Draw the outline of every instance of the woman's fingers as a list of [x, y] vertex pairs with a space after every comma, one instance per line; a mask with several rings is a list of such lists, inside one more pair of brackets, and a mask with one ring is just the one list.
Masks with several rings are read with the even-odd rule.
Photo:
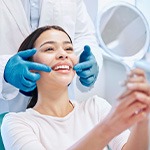
[[124, 83], [125, 90], [120, 96], [118, 99], [119, 100], [115, 108], [112, 109], [115, 111], [110, 112], [110, 116], [114, 119], [112, 121], [115, 125], [115, 122], [118, 122], [120, 124], [116, 124], [117, 128], [118, 129], [122, 130], [126, 128], [128, 128], [142, 120], [147, 119], [147, 117], [150, 111], [150, 85], [147, 83], [145, 74], [143, 70], [139, 69], [135, 69], [131, 71], [131, 72], [128, 76], [127, 80]]
[[141, 92], [131, 92], [127, 93], [126, 91], [126, 95], [123, 95], [119, 97], [119, 100], [121, 100], [123, 104], [124, 107], [125, 105], [125, 107], [132, 104], [133, 102], [138, 101], [148, 106], [150, 106], [150, 96], [148, 96], [145, 94]]
[[146, 82], [146, 80], [144, 76], [133, 76], [135, 77], [130, 77], [125, 81], [125, 85], [128, 83], [135, 83], [136, 82], [137, 83]]
[[116, 132], [119, 130], [122, 131], [130, 127], [136, 123], [143, 120], [144, 119], [145, 119], [148, 113], [148, 109], [147, 105], [144, 104], [140, 102], [136, 101], [130, 105], [125, 106], [123, 103], [123, 101], [119, 101], [119, 105], [118, 105], [112, 109], [112, 110], [109, 114], [107, 120], [107, 121], [111, 122], [112, 125], [116, 125], [112, 127], [114, 127], [114, 130], [118, 130]]
[[121, 82], [120, 86], [121, 85], [123, 87], [124, 87], [129, 83], [142, 83], [146, 82], [146, 79], [142, 76], [136, 76], [134, 77], [128, 77], [125, 81]]
[[145, 112], [146, 112], [146, 111], [148, 108], [148, 106], [144, 104], [137, 101], [133, 103], [129, 106], [128, 112], [129, 110], [129, 115], [131, 116], [136, 115], [142, 112], [142, 111]]
[[128, 75], [130, 77], [132, 77], [136, 75], [138, 76], [142, 76], [146, 77], [145, 74], [145, 72], [141, 69], [137, 68], [132, 70], [131, 71]]
[[145, 74], [142, 70], [136, 69], [133, 70], [129, 73], [131, 74], [128, 74], [127, 78], [123, 83], [122, 85], [124, 86], [128, 83], [139, 83], [142, 82], [140, 83], [144, 82], [142, 83], [147, 82]]
[[128, 90], [131, 91], [139, 91], [143, 92], [149, 96], [150, 96], [150, 85], [147, 83], [129, 83], [126, 85]]
[[133, 92], [135, 92], [133, 91], [142, 92], [148, 95], [149, 97], [150, 95], [150, 86], [147, 81], [145, 75], [144, 71], [140, 69], [135, 69], [131, 71], [129, 75], [127, 80], [124, 83], [124, 85], [126, 89], [126, 91], [122, 93], [122, 94], [119, 98], [119, 99], [123, 99], [122, 98], [127, 96]]

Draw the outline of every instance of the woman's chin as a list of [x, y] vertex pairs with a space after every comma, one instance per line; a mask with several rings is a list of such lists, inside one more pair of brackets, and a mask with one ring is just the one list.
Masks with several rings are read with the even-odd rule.
[[58, 85], [59, 83], [61, 87], [61, 85], [64, 86], [68, 86], [72, 81], [72, 79], [69, 80], [64, 78], [60, 78], [62, 79], [58, 79], [57, 81]]

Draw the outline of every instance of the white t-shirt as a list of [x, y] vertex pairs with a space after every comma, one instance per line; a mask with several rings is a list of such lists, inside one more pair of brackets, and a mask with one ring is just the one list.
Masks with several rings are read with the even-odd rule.
[[[3, 122], [2, 127], [2, 136], [6, 150], [61, 150], [65, 150], [71, 146], [82, 137], [98, 123], [102, 121], [108, 113], [110, 111], [111, 107], [107, 101], [103, 99], [95, 96], [87, 100], [80, 103], [73, 101], [74, 107], [73, 111], [66, 116], [62, 118], [44, 115], [43, 115], [32, 109], [27, 109], [26, 112], [14, 113], [10, 113], [5, 116]], [[128, 130], [113, 139], [109, 144], [110, 148], [113, 150], [120, 150], [127, 141], [129, 134]]]

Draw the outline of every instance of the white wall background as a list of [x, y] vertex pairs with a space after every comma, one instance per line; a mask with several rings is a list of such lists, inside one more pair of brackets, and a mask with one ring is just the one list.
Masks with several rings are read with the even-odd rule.
[[[110, 102], [112, 105], [116, 100], [116, 98], [122, 90], [122, 89], [119, 84], [120, 82], [124, 80], [126, 76], [126, 72], [124, 66], [123, 66], [117, 62], [114, 61], [109, 59], [109, 58], [104, 57], [104, 64], [102, 70], [101, 70], [98, 78], [96, 83], [92, 89], [87, 92], [87, 90], [82, 90], [82, 91], [77, 88], [75, 88], [75, 91], [76, 99], [81, 100], [81, 101], [95, 94], [104, 98]], [[97, 12], [100, 11], [111, 2], [116, 1], [114, 0], [84, 0], [87, 7], [87, 9], [94, 23], [96, 23]], [[150, 25], [150, 10], [149, 8], [150, 4], [150, 0], [137, 0], [137, 2], [134, 0], [124, 0], [124, 1], [134, 5], [136, 4], [141, 11], [142, 11], [149, 22]], [[116, 0], [118, 1], [120, 0]]]

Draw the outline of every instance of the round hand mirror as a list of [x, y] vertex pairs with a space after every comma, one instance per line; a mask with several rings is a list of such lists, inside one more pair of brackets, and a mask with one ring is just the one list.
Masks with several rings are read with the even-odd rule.
[[132, 68], [134, 64], [134, 62], [140, 59], [144, 56], [148, 49], [150, 40], [149, 29], [148, 23], [142, 13], [135, 7], [134, 6], [127, 3], [122, 2], [120, 3], [112, 3], [108, 6], [98, 13], [97, 22], [97, 34], [100, 46], [101, 46], [104, 52], [104, 54], [106, 54], [117, 61], [121, 62], [125, 65], [127, 69]]

